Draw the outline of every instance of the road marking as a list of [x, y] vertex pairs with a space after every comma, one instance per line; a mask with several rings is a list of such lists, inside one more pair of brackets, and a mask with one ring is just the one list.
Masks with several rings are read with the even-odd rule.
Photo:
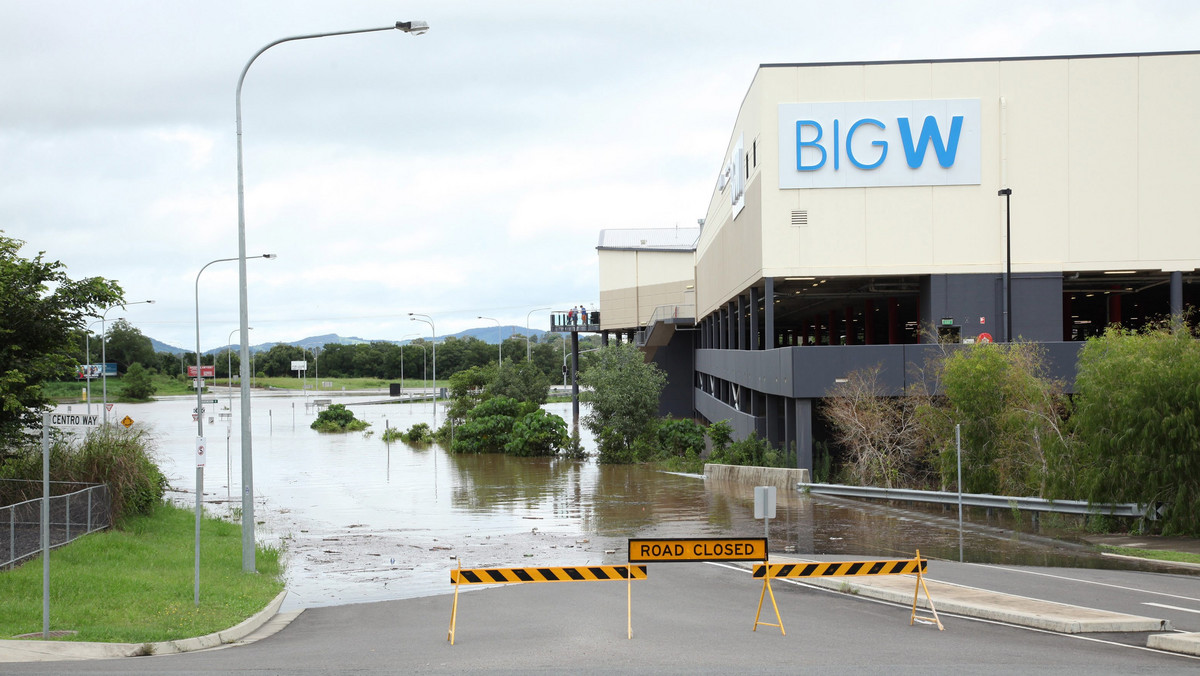
[[[1184, 653], [1165, 651], [1134, 644], [1123, 643], [1080, 634], [1069, 634], [993, 620], [942, 611], [941, 615], [976, 622], [1006, 627], [1053, 636], [1096, 643], [1192, 660], [1200, 660], [1200, 656], [1195, 656]], [[838, 590], [814, 585], [801, 579], [783, 578], [781, 582], [831, 594], [835, 594], [842, 598], [868, 602], [895, 607], [907, 608], [904, 604], [857, 595], [848, 595]], [[743, 572], [752, 572], [748, 568], [716, 562], [706, 562], [706, 564]], [[1188, 633], [1176, 630], [1172, 633]]]
[[969, 565], [977, 566], [1012, 572], [1028, 574], [1108, 587], [1141, 593], [1168, 597], [1187, 601], [1200, 602], [1200, 598], [1191, 597], [1113, 584], [1034, 571], [987, 564], [970, 563]]
[[1200, 610], [1186, 608], [1170, 605], [1151, 602], [1143, 602], [1143, 605], [1153, 606], [1155, 607], [1191, 613], [1200, 614]]

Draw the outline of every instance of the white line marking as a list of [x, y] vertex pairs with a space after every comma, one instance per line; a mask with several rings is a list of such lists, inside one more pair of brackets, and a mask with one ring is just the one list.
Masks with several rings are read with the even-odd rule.
[[1200, 610], [1180, 607], [1171, 605], [1148, 602], [1143, 602], [1143, 605], [1145, 605], [1168, 609], [1185, 612], [1200, 614]]
[[1200, 602], [1200, 598], [1190, 597], [1167, 593], [1089, 580], [1034, 571], [989, 564], [968, 563], [967, 565], [978, 566], [1013, 572], [1040, 576], [1108, 587], [1147, 594], [1162, 596], [1188, 601]]
[[[1068, 634], [994, 620], [974, 617], [943, 611], [939, 616], [1013, 628], [1027, 631], [1070, 639], [1110, 645], [1115, 647], [1124, 648], [1193, 660], [1200, 660], [1200, 656], [1194, 656], [1189, 654], [1155, 649], [1144, 646], [1122, 643], [1080, 634]], [[814, 590], [838, 595], [843, 598], [869, 602], [904, 609], [911, 609], [909, 605], [858, 595], [848, 595], [840, 591], [812, 585], [793, 578], [771, 578], [777, 581], [784, 582]], [[704, 562], [710, 565], [717, 566], [752, 574], [752, 569], [744, 568], [728, 564], [713, 562]], [[1176, 630], [1174, 633], [1187, 633]]]

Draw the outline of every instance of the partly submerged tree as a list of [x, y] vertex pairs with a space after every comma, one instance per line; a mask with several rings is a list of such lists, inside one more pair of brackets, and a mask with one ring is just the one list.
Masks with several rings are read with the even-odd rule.
[[103, 308], [120, 303], [123, 298], [122, 289], [114, 282], [96, 276], [73, 281], [68, 277], [64, 265], [57, 261], [47, 261], [42, 251], [31, 259], [20, 257], [19, 252], [24, 242], [4, 236], [0, 230], [0, 318], [0, 447], [18, 445], [29, 431], [40, 428], [40, 414], [51, 407], [52, 401], [45, 393], [42, 386], [45, 381], [71, 377], [79, 360], [73, 336], [86, 328], [86, 318], [99, 315]]
[[636, 462], [633, 451], [635, 440], [655, 429], [660, 395], [666, 384], [666, 376], [656, 365], [646, 363], [642, 353], [631, 343], [609, 345], [594, 353], [591, 366], [579, 376], [581, 383], [588, 388], [583, 397], [591, 406], [591, 411], [584, 418], [584, 423], [597, 439], [600, 463]]

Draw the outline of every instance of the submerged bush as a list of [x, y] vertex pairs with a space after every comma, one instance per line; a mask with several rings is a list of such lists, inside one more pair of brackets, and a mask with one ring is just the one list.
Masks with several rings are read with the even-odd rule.
[[356, 419], [354, 413], [341, 404], [332, 404], [319, 413], [317, 417], [310, 426], [314, 430], [326, 433], [340, 433], [363, 430], [371, 425], [367, 422]]

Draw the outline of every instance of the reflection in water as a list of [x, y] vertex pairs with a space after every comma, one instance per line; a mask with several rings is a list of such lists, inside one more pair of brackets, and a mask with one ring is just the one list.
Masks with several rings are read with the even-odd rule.
[[[323, 435], [308, 428], [315, 415], [298, 396], [255, 396], [253, 424], [257, 534], [261, 540], [284, 543], [287, 553], [288, 608], [418, 596], [448, 592], [447, 570], [461, 560], [465, 566], [578, 565], [625, 562], [625, 541], [632, 537], [750, 537], [764, 534], [763, 522], [753, 518], [753, 486], [709, 483], [698, 477], [658, 472], [642, 466], [601, 466], [592, 461], [486, 455], [450, 455], [436, 445], [415, 449], [403, 444], [386, 444], [378, 437], [387, 426], [406, 429], [418, 422], [433, 422], [429, 404], [368, 404], [373, 397], [333, 396], [371, 424], [375, 434]], [[894, 508], [868, 503], [779, 491], [778, 516], [769, 523], [770, 551], [872, 557], [910, 556], [919, 547], [923, 556], [959, 560], [957, 521], [940, 509]], [[997, 518], [992, 524], [972, 525], [962, 537], [966, 561], [1098, 567], [1123, 565], [1079, 547], [1014, 531]], [[193, 400], [185, 397], [146, 404], [118, 404], [112, 413], [118, 418], [128, 415], [157, 437], [163, 470], [179, 493], [194, 491]], [[239, 429], [220, 420], [207, 426], [210, 448], [228, 439], [232, 455], [216, 454], [207, 461], [206, 510], [221, 514], [241, 506], [227, 498], [240, 495]], [[570, 416], [569, 403], [546, 406], [557, 415]], [[238, 420], [235, 400], [228, 420]], [[585, 429], [584, 448], [594, 448]]]

